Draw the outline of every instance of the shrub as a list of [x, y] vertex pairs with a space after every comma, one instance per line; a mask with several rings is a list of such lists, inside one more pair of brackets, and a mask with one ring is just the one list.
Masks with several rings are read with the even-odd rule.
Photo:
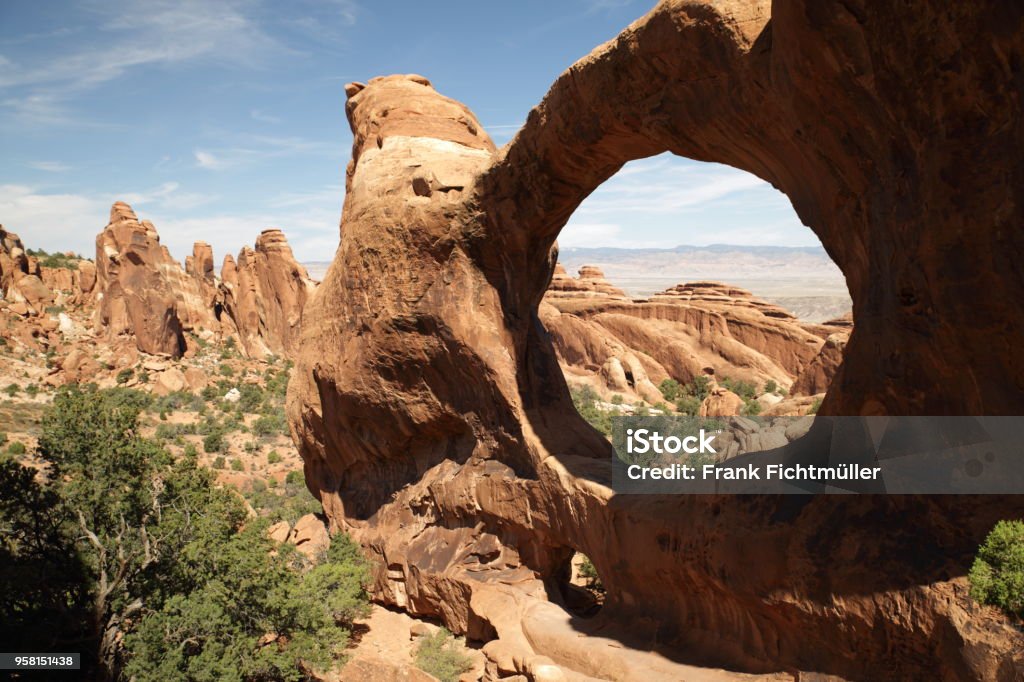
[[441, 627], [437, 632], [424, 636], [416, 649], [415, 658], [416, 667], [435, 676], [442, 682], [457, 682], [459, 676], [472, 666], [471, 659], [456, 648], [456, 643], [447, 629]]
[[262, 415], [253, 424], [252, 430], [255, 435], [263, 437], [280, 434], [284, 435], [288, 435], [288, 427], [286, 418], [282, 413], [271, 415]]
[[598, 408], [596, 404], [599, 398], [595, 390], [588, 385], [570, 387], [570, 392], [576, 410], [589, 424], [606, 436], [611, 435], [611, 417], [607, 412]]
[[752, 383], [740, 380], [733, 380], [728, 377], [724, 377], [720, 382], [722, 386], [735, 393], [745, 400], [752, 399], [756, 393], [756, 387]]
[[40, 387], [36, 384], [32, 383], [25, 387], [25, 390], [28, 395], [33, 398], [37, 396], [40, 391]]
[[583, 560], [579, 568], [579, 575], [587, 581], [587, 586], [592, 589], [604, 590], [597, 570], [590, 558], [584, 555]]
[[226, 467], [225, 458], [223, 455], [218, 455], [213, 461], [211, 465], [213, 469], [222, 470]]
[[1008, 520], [998, 522], [981, 546], [969, 574], [970, 596], [980, 603], [994, 606], [1017, 618], [1024, 618], [1024, 520]]
[[244, 471], [244, 465], [242, 461], [238, 459], [232, 459], [230, 464], [231, 470], [236, 472], [240, 472]]
[[251, 454], [256, 452], [259, 448], [259, 444], [254, 441], [249, 441], [244, 444], [243, 448], [245, 452]]
[[289, 485], [294, 485], [301, 484], [305, 481], [302, 473], [298, 471], [290, 471], [286, 476], [285, 482]]
[[610, 403], [614, 405], [623, 405], [625, 401], [622, 395], [618, 394], [614, 394], [611, 398]]
[[3, 432], [0, 432], [0, 445], [5, 445], [8, 441], [8, 437], [7, 433]]
[[281, 463], [282, 459], [281, 455], [275, 450], [271, 450], [267, 456], [267, 460], [268, 464], [272, 464]]
[[710, 394], [710, 377], [703, 375], [695, 377], [685, 388], [685, 392], [689, 395], [695, 397], [698, 401], [702, 401]]
[[234, 369], [230, 365], [222, 364], [219, 368], [219, 372], [222, 376], [229, 377], [234, 376]]
[[218, 429], [207, 434], [203, 440], [203, 445], [204, 451], [208, 453], [223, 452], [226, 448], [225, 434], [224, 431]]
[[685, 395], [676, 400], [675, 407], [680, 414], [691, 416], [698, 416], [701, 400], [696, 397], [688, 395]]
[[662, 381], [659, 385], [659, 389], [667, 402], [674, 402], [679, 398], [682, 388], [678, 381], [670, 378]]
[[26, 452], [26, 447], [23, 442], [17, 441], [12, 441], [8, 446], [7, 451], [9, 455], [16, 456], [24, 455]]
[[818, 411], [822, 403], [822, 398], [816, 398], [806, 413], [809, 415], [817, 414]]
[[744, 406], [741, 410], [741, 415], [748, 416], [755, 416], [760, 414], [762, 408], [760, 403], [753, 399], [744, 400]]
[[764, 392], [773, 394], [777, 392], [778, 388], [777, 383], [773, 380], [769, 380], [765, 383]]
[[19, 393], [20, 389], [17, 384], [11, 383], [4, 390], [5, 393], [12, 398]]

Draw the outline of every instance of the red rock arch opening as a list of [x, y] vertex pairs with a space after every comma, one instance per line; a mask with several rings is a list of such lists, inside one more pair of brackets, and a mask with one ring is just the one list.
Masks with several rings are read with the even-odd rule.
[[866, 5], [837, 0], [695, 2], [667, 1], [560, 76], [512, 143], [498, 150], [466, 107], [440, 95], [420, 76], [395, 76], [349, 85], [346, 109], [354, 134], [338, 253], [305, 313], [299, 355], [289, 391], [289, 416], [308, 480], [334, 527], [348, 528], [378, 559], [374, 590], [379, 599], [443, 619], [455, 631], [496, 633], [527, 657], [559, 656], [559, 663], [594, 676], [623, 663], [625, 654], [556, 627], [542, 585], [560, 570], [558, 549], [575, 546], [592, 558], [609, 591], [599, 619], [629, 627], [621, 638], [662, 642], [676, 659], [707, 661], [752, 673], [803, 670], [860, 678], [1011, 677], [1023, 636], [1003, 621], [973, 619], [961, 579], [980, 540], [996, 519], [1024, 512], [1018, 499], [615, 497], [607, 487], [609, 444], [577, 415], [538, 310], [555, 268], [554, 240], [580, 202], [626, 162], [665, 151], [748, 170], [784, 191], [847, 278], [857, 322], [823, 414], [1004, 414], [1024, 411], [1024, 369], [1018, 352], [1024, 321], [1015, 303], [1024, 297], [1021, 166], [1007, 156], [1024, 138], [1016, 75], [1024, 58], [1019, 12], [921, 0]]
[[[625, 168], [588, 196], [568, 224], [569, 244], [587, 243], [588, 248], [559, 248], [559, 261], [538, 312], [551, 340], [577, 409], [593, 425], [607, 434], [611, 414], [697, 414], [702, 407], [714, 417], [726, 414], [804, 415], [819, 406], [841, 360], [853, 324], [848, 293], [842, 274], [820, 247], [716, 245], [650, 249], [650, 241], [670, 239], [681, 245], [694, 240], [729, 239], [735, 234], [772, 234], [772, 227], [790, 241], [814, 234], [800, 223], [786, 197], [748, 173], [714, 164], [674, 160], [663, 155]], [[643, 201], [657, 202], [661, 193], [666, 206], [643, 209]]]

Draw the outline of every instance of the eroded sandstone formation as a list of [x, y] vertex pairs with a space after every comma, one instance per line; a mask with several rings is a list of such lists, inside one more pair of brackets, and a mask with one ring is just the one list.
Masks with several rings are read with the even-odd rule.
[[646, 300], [631, 300], [605, 280], [599, 269], [586, 266], [578, 279], [565, 274], [557, 267], [539, 310], [540, 319], [551, 336], [561, 365], [569, 377], [602, 372], [608, 391], [632, 391], [652, 404], [663, 400], [658, 390], [637, 390], [646, 377], [655, 385], [668, 377], [685, 384], [709, 371], [717, 376], [748, 382], [759, 388], [770, 382], [786, 389], [807, 372], [804, 388], [823, 394], [841, 362], [842, 350], [824, 352], [825, 336], [839, 334], [844, 342], [849, 330], [839, 326], [802, 324], [789, 312], [742, 289], [715, 282], [697, 282], [677, 285]]
[[118, 201], [112, 206], [109, 223], [96, 239], [97, 295], [96, 327], [112, 339], [122, 336], [133, 336], [139, 349], [147, 353], [177, 357], [186, 351], [185, 332], [213, 326], [212, 313], [203, 305], [201, 295], [194, 280], [188, 277], [160, 241], [155, 227], [148, 221], [140, 221], [129, 205]]
[[240, 338], [243, 352], [252, 357], [263, 357], [271, 353], [288, 354], [293, 344], [303, 307], [316, 286], [293, 256], [282, 231], [275, 229], [264, 230], [257, 239], [255, 249], [242, 248], [237, 267], [230, 255], [226, 257], [220, 280], [215, 276], [212, 248], [204, 242], [196, 242], [183, 268], [160, 243], [156, 228], [148, 221], [139, 221], [129, 205], [119, 202], [112, 207], [110, 223], [97, 238], [97, 268], [82, 268], [77, 281], [83, 295], [95, 296], [97, 303], [96, 329], [111, 337], [132, 337], [143, 352], [176, 357], [186, 352], [189, 342], [188, 331], [200, 336], [211, 334]]
[[[1017, 414], [1024, 405], [1024, 367], [1018, 353], [1024, 321], [1015, 303], [1023, 298], [1020, 165], [1012, 158], [1022, 139], [1019, 78], [1024, 51], [1020, 10], [1008, 4], [792, 2], [727, 0], [713, 4], [673, 0], [659, 6], [561, 75], [512, 142], [498, 151], [468, 108], [437, 93], [421, 76], [392, 76], [346, 87], [353, 135], [339, 248], [320, 290], [307, 308], [298, 367], [289, 388], [289, 415], [305, 464], [306, 479], [335, 527], [347, 527], [378, 558], [374, 589], [380, 600], [444, 619], [455, 630], [498, 642], [488, 654], [494, 673], [546, 669], [549, 663], [596, 676], [685, 678], [669, 662], [607, 641], [609, 637], [674, 659], [754, 672], [807, 671], [857, 679], [1013, 679], [1022, 675], [1024, 636], [1003, 618], [968, 600], [964, 577], [975, 548], [996, 519], [1024, 514], [1022, 500], [960, 497], [626, 497], [608, 490], [609, 445], [575, 414], [538, 307], [556, 266], [555, 238], [581, 200], [629, 160], [666, 151], [750, 170], [783, 190], [847, 277], [857, 322], [822, 411], [834, 414]], [[592, 622], [572, 620], [556, 604], [565, 598], [564, 577], [574, 550], [591, 557], [609, 593], [604, 609]]]
[[256, 241], [254, 250], [246, 246], [240, 251], [237, 262], [227, 257], [222, 268], [221, 283], [224, 307], [249, 357], [263, 357], [270, 354], [289, 355], [298, 337], [298, 329], [306, 302], [315, 290], [316, 285], [303, 266], [296, 261], [282, 231], [277, 229], [263, 230]]

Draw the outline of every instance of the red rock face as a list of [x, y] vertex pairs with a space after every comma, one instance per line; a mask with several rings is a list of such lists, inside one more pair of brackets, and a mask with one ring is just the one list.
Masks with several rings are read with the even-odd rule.
[[256, 251], [245, 247], [239, 255], [239, 266], [227, 255], [220, 280], [215, 277], [212, 248], [204, 242], [196, 242], [183, 270], [160, 243], [155, 227], [147, 221], [139, 222], [131, 208], [118, 202], [111, 211], [111, 222], [97, 238], [97, 268], [84, 267], [78, 279], [83, 297], [97, 298], [97, 328], [112, 337], [125, 335], [134, 337], [141, 351], [178, 357], [187, 350], [186, 332], [240, 337], [243, 351], [258, 358], [270, 353], [287, 354], [293, 344], [305, 302], [316, 288], [303, 267], [296, 262], [281, 230], [265, 230], [256, 241]]
[[[614, 358], [625, 364], [639, 363], [654, 385], [669, 377], [685, 384], [711, 368], [718, 377], [727, 377], [763, 387], [769, 380], [786, 389], [813, 364], [815, 382], [807, 386], [825, 392], [842, 359], [842, 349], [818, 359], [825, 342], [821, 338], [841, 329], [827, 325], [807, 325], [799, 322], [791, 313], [740, 288], [713, 282], [697, 282], [678, 285], [648, 299], [632, 301], [598, 274], [574, 279], [556, 269], [539, 313], [545, 328], [550, 332], [561, 364], [569, 370], [595, 370]], [[656, 388], [649, 402], [656, 403], [663, 400]]]
[[309, 277], [304, 267], [296, 261], [283, 233], [275, 228], [263, 231], [256, 241], [255, 250], [245, 247], [239, 254], [237, 264], [229, 257], [225, 260], [221, 278], [224, 306], [249, 357], [262, 357], [269, 354], [290, 355], [297, 338], [303, 310], [316, 285]]
[[124, 335], [134, 336], [139, 350], [152, 354], [179, 357], [186, 349], [185, 331], [199, 329], [204, 322], [209, 323], [197, 288], [161, 244], [155, 228], [147, 221], [140, 222], [129, 205], [119, 202], [111, 208], [110, 222], [96, 240], [96, 254], [98, 301], [96, 316], [96, 328], [112, 338]]
[[5, 298], [9, 295], [12, 285], [26, 275], [40, 275], [38, 265], [32, 264], [18, 235], [7, 231], [0, 224], [0, 292]]
[[1019, 12], [964, 3], [855, 3], [827, 0], [775, 2], [731, 0], [716, 3], [666, 2], [562, 74], [511, 144], [496, 151], [473, 114], [416, 76], [393, 76], [347, 87], [347, 112], [354, 134], [339, 249], [326, 278], [308, 305], [297, 369], [289, 389], [289, 416], [304, 459], [308, 486], [321, 498], [333, 526], [349, 528], [379, 559], [374, 588], [379, 599], [443, 619], [457, 631], [514, 642], [519, 656], [545, 657], [593, 676], [628, 654], [579, 646], [582, 623], [560, 629], [543, 599], [559, 600], [559, 579], [575, 549], [591, 557], [610, 595], [597, 621], [604, 633], [684, 659], [757, 672], [802, 670], [860, 679], [1010, 679], [1020, 676], [1024, 634], [967, 599], [964, 576], [977, 545], [996, 519], [1024, 514], [1021, 499], [856, 497], [614, 497], [607, 485], [609, 446], [575, 414], [538, 307], [556, 266], [555, 237], [583, 198], [628, 160], [666, 151], [749, 170], [784, 190], [847, 277], [857, 322], [822, 412], [834, 414], [1016, 414], [1024, 409], [1024, 369], [1018, 353], [1024, 322], [1015, 302], [1023, 299], [1020, 168], [1014, 157], [1023, 133], [1015, 71], [1024, 54]]

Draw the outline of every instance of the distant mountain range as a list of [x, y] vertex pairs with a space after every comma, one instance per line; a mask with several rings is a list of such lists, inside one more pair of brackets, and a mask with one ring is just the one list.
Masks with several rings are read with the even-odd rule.
[[[750, 290], [754, 294], [783, 306], [805, 321], [819, 322], [836, 317], [850, 310], [851, 302], [843, 275], [821, 246], [798, 247], [714, 244], [706, 246], [681, 245], [671, 248], [570, 247], [560, 250], [559, 260], [570, 274], [574, 274], [584, 265], [595, 265], [601, 268], [610, 282], [636, 297], [645, 297], [679, 283], [702, 280], [721, 281]], [[330, 262], [310, 262], [304, 264], [313, 278], [321, 279]]]

